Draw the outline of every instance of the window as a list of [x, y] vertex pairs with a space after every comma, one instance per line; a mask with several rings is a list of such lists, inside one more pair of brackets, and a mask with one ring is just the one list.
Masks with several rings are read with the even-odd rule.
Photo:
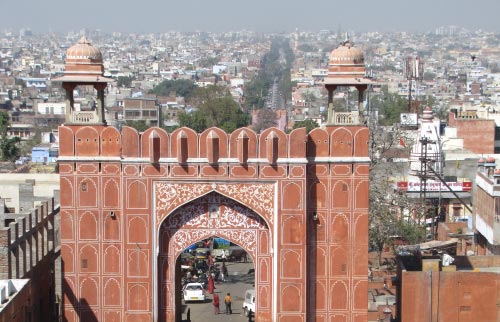
[[497, 140], [500, 140], [500, 127], [495, 127], [495, 138], [493, 139]]

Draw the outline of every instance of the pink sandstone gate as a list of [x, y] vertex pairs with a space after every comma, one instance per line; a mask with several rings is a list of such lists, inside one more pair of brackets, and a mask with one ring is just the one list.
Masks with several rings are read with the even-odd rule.
[[[176, 321], [175, 261], [181, 248], [204, 237], [206, 233], [227, 237], [251, 252], [258, 272], [256, 282], [260, 298], [258, 305], [259, 321], [298, 322], [312, 321], [323, 322], [365, 322], [367, 317], [368, 169], [368, 128], [361, 126], [334, 126], [314, 130], [307, 134], [303, 128], [287, 134], [273, 127], [258, 134], [245, 127], [229, 134], [215, 127], [199, 134], [185, 127], [170, 133], [156, 127], [141, 133], [125, 126], [121, 131], [106, 125], [65, 125], [60, 128], [61, 224], [61, 253], [63, 264], [63, 312], [65, 321], [160, 321], [166, 316], [167, 321]], [[215, 220], [211, 222], [208, 208], [213, 198], [219, 206], [219, 225], [228, 225], [228, 232], [218, 228]], [[190, 207], [198, 207], [200, 215], [181, 219], [178, 215]], [[245, 228], [235, 222], [225, 221], [237, 213], [252, 228]]]
[[[240, 183], [232, 184], [173, 184], [165, 182], [157, 182], [156, 187], [157, 206], [156, 210], [158, 218], [163, 221], [159, 228], [159, 281], [158, 286], [160, 303], [160, 320], [169, 321], [181, 321], [179, 279], [176, 262], [181, 252], [191, 244], [213, 236], [222, 237], [243, 247], [254, 260], [256, 272], [257, 312], [256, 318], [260, 320], [272, 320], [272, 291], [271, 278], [272, 274], [271, 235], [274, 214], [273, 207], [274, 188], [272, 184], [244, 184]], [[169, 210], [176, 207], [185, 198], [193, 201], [186, 203], [168, 215]], [[264, 212], [262, 217], [248, 207]], [[226, 194], [240, 200], [240, 203], [221, 194]], [[187, 192], [182, 196], [177, 196], [179, 191]], [[208, 191], [210, 191], [197, 199], [193, 199]], [[244, 206], [242, 199], [249, 205]]]
[[[169, 133], [159, 128], [151, 128], [142, 133], [125, 126], [121, 131], [105, 123], [105, 88], [112, 79], [105, 78], [102, 53], [83, 37], [67, 50], [64, 75], [52, 81], [60, 82], [66, 93], [66, 123], [59, 128], [59, 162], [61, 201], [61, 254], [63, 269], [63, 315], [65, 321], [157, 321], [166, 318], [170, 322], [177, 320], [175, 289], [175, 261], [181, 248], [208, 233], [227, 237], [248, 249], [256, 262], [259, 322], [365, 322], [367, 318], [368, 181], [369, 175], [368, 128], [362, 125], [362, 94], [358, 98], [359, 111], [355, 113], [334, 112], [333, 92], [337, 86], [355, 86], [361, 94], [372, 81], [364, 78], [364, 55], [347, 40], [331, 53], [325, 86], [328, 91], [328, 126], [307, 132], [304, 128], [285, 133], [277, 128], [267, 129], [258, 134], [248, 128], [240, 128], [229, 134], [218, 128], [209, 128], [201, 134], [185, 127]], [[76, 108], [74, 92], [81, 89], [96, 94], [95, 105], [88, 109]], [[179, 214], [189, 207], [199, 207], [198, 216], [185, 218]], [[219, 221], [214, 220], [218, 209], [201, 210], [213, 200], [219, 207]], [[230, 220], [233, 215], [242, 219], [246, 226]]]

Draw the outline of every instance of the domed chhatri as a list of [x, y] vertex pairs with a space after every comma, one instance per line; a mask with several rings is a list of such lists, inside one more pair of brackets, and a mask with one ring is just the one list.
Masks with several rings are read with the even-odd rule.
[[353, 44], [349, 39], [341, 44], [338, 48], [334, 49], [330, 54], [329, 59], [329, 64], [359, 64], [364, 66], [364, 56], [363, 52], [359, 49], [353, 46]]
[[[66, 52], [66, 61], [63, 76], [52, 79], [53, 82], [60, 83], [66, 92], [66, 124], [79, 125], [102, 125], [106, 124], [104, 117], [104, 91], [108, 82], [112, 82], [112, 79], [104, 77], [104, 68], [102, 54], [100, 50], [92, 45], [86, 37], [82, 37], [77, 43], [69, 48]], [[74, 91], [76, 87], [81, 86], [92, 86], [98, 95], [94, 98], [95, 106], [85, 110], [75, 106]]]
[[333, 79], [333, 78], [342, 79], [361, 79], [365, 77], [364, 55], [362, 51], [354, 46], [350, 40], [346, 40], [337, 48], [330, 52], [328, 70], [328, 78]]
[[[330, 53], [328, 67], [328, 76], [322, 82], [328, 92], [328, 115], [327, 124], [363, 124], [365, 116], [363, 110], [364, 92], [369, 86], [376, 83], [365, 76], [366, 72], [364, 63], [364, 54], [360, 49], [355, 47], [351, 41], [347, 39], [343, 42], [335, 49]], [[358, 91], [358, 110], [350, 112], [336, 112], [333, 105], [333, 100], [334, 92], [339, 86], [344, 87], [355, 87]]]
[[103, 62], [101, 53], [99, 49], [91, 45], [90, 41], [84, 36], [78, 41], [78, 42], [67, 50], [66, 55], [66, 63], [70, 62], [81, 63], [97, 63], [102, 64]]
[[[64, 81], [80, 81], [87, 77], [90, 80], [94, 81], [104, 77], [104, 69], [102, 55], [101, 51], [98, 48], [94, 47], [86, 37], [82, 37], [77, 43], [69, 48], [66, 53], [66, 61], [64, 75]], [[102, 79], [103, 82], [107, 80]]]

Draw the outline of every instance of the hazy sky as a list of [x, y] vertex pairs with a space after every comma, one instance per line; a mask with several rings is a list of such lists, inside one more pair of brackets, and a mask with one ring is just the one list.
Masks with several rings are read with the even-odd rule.
[[2, 15], [0, 22], [0, 29], [29, 27], [35, 32], [79, 30], [83, 28], [98, 29], [108, 32], [114, 31], [129, 32], [161, 32], [173, 30], [184, 31], [204, 30], [208, 31], [251, 30], [267, 32], [291, 31], [296, 28], [313, 31], [324, 29], [337, 30], [340, 24], [343, 30], [368, 31], [429, 31], [441, 25], [459, 25], [473, 30], [480, 29], [500, 32], [500, 0], [422, 0], [418, 1], [398, 0], [264, 0], [251, 0], [247, 1], [235, 0], [140, 0], [136, 1], [126, 0], [72, 0], [0, 0], [0, 11]]

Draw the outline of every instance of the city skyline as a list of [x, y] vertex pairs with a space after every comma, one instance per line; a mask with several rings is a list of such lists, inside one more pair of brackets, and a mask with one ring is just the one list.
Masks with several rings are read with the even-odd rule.
[[427, 32], [441, 26], [455, 25], [472, 30], [500, 31], [495, 15], [500, 9], [500, 2], [493, 0], [482, 0], [474, 2], [462, 0], [451, 1], [445, 0], [432, 1], [428, 0], [407, 4], [394, 0], [386, 0], [381, 3], [364, 0], [353, 2], [330, 2], [316, 1], [300, 2], [295, 0], [289, 1], [271, 1], [255, 0], [248, 4], [225, 0], [221, 0], [215, 3], [197, 0], [173, 3], [148, 0], [137, 3], [129, 1], [113, 2], [90, 0], [83, 2], [72, 2], [69, 8], [67, 2], [60, 0], [46, 2], [30, 0], [0, 3], [0, 10], [5, 13], [0, 24], [0, 30], [28, 28], [36, 32], [62, 32], [79, 30], [84, 28], [99, 29], [105, 32], [140, 32], [193, 31], [209, 31], [216, 32], [245, 29], [260, 32], [288, 32], [297, 29], [315, 31], [324, 29], [335, 30], [374, 31], [392, 31]]

